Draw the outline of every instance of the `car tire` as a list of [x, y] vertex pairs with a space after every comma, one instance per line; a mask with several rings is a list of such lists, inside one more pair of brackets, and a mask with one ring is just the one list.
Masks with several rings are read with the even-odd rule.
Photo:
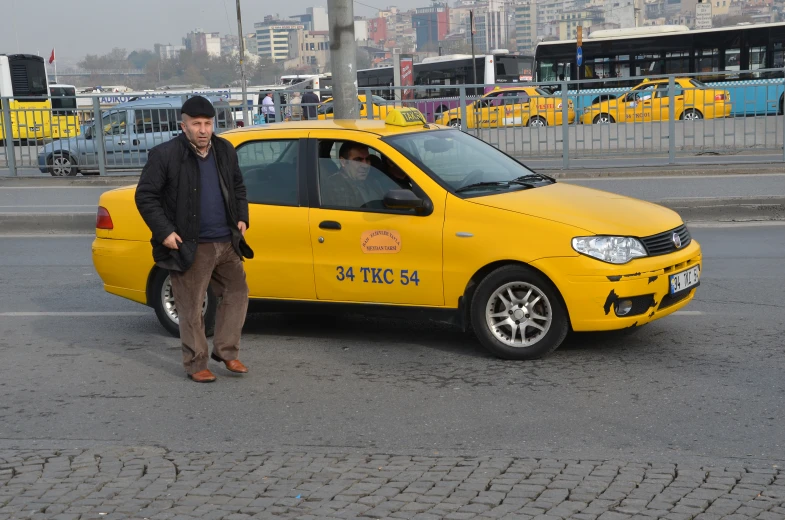
[[[509, 265], [498, 268], [486, 276], [479, 284], [473, 296], [470, 309], [470, 321], [475, 334], [483, 346], [497, 357], [513, 360], [528, 360], [540, 358], [555, 350], [563, 341], [569, 329], [569, 320], [561, 296], [548, 278], [533, 269], [519, 265]], [[525, 328], [520, 330], [521, 323]], [[528, 344], [523, 340], [528, 338]]]
[[75, 162], [71, 156], [67, 153], [57, 152], [47, 158], [47, 164], [50, 175], [57, 177], [76, 176], [78, 172]]
[[704, 118], [701, 112], [695, 109], [688, 109], [681, 114], [679, 118], [680, 120], [691, 121], [700, 120]]
[[538, 128], [543, 127], [547, 127], [548, 125], [547, 120], [539, 116], [535, 116], [535, 117], [530, 118], [526, 125], [529, 127], [534, 127]]
[[[152, 305], [161, 324], [173, 337], [180, 337], [179, 323], [177, 316], [176, 306], [171, 291], [171, 285], [169, 271], [162, 269], [157, 269], [151, 284], [149, 297]], [[206, 295], [206, 302], [203, 309], [206, 336], [212, 336], [215, 328], [215, 321], [217, 306], [217, 299], [209, 286]]]
[[601, 113], [596, 116], [593, 120], [593, 124], [610, 124], [615, 123], [615, 119], [611, 115], [607, 113]]
[[461, 128], [461, 120], [459, 119], [453, 119], [449, 121], [448, 126], [455, 128]]

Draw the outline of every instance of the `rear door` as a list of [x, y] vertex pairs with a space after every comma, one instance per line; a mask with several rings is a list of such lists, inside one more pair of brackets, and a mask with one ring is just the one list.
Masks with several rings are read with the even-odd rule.
[[169, 140], [176, 135], [177, 125], [176, 120], [171, 120], [174, 114], [174, 110], [171, 105], [162, 105], [149, 108], [138, 108], [133, 111], [134, 126], [129, 145], [128, 161], [135, 166], [141, 166], [146, 163], [150, 149]]

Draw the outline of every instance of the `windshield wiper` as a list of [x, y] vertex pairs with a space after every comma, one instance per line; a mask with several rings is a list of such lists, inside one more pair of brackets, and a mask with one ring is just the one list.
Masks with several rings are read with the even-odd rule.
[[547, 180], [555, 182], [555, 179], [544, 175], [536, 173], [532, 173], [515, 178], [514, 181], [540, 180]]
[[502, 187], [509, 187], [512, 185], [518, 185], [523, 186], [527, 188], [533, 188], [534, 185], [522, 181], [518, 179], [507, 181], [501, 181], [479, 182], [470, 184], [459, 188], [454, 191], [457, 193], [459, 193], [467, 191], [478, 188], [495, 186]]

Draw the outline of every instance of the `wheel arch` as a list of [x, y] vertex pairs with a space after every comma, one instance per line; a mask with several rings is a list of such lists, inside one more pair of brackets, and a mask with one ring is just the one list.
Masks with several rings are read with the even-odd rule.
[[459, 305], [461, 325], [462, 330], [465, 331], [470, 328], [470, 311], [476, 290], [481, 281], [496, 269], [507, 266], [520, 266], [536, 272], [549, 282], [558, 297], [567, 317], [569, 329], [572, 330], [572, 324], [568, 306], [558, 287], [546, 273], [530, 264], [522, 261], [517, 260], [507, 259], [492, 262], [480, 268], [472, 275], [467, 283], [463, 293], [459, 300]]
[[163, 269], [154, 264], [150, 272], [147, 279], [145, 292], [146, 294], [146, 305], [152, 308], [154, 307], [153, 303], [155, 296], [153, 293], [153, 288], [155, 279], [158, 274]]

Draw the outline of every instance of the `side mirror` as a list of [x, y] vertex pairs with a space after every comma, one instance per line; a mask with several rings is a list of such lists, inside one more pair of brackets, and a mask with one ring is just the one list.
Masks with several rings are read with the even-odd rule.
[[395, 190], [389, 190], [385, 195], [383, 201], [386, 208], [391, 209], [409, 209], [424, 208], [424, 201], [410, 190], [400, 189]]

